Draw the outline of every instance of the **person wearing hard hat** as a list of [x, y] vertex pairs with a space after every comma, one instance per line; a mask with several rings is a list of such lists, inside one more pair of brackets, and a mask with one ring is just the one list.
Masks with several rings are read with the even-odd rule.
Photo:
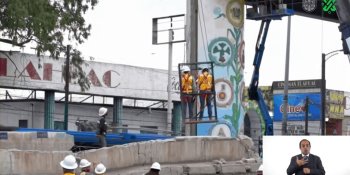
[[90, 161], [89, 163], [89, 161], [85, 159], [81, 159], [80, 162], [79, 166], [81, 170], [80, 175], [91, 175], [90, 171], [91, 163]]
[[193, 94], [192, 96], [194, 81], [193, 82], [193, 77], [190, 73], [190, 69], [188, 66], [184, 66], [182, 70], [181, 83], [181, 94], [182, 110], [182, 114], [183, 122], [186, 117], [187, 109], [188, 106], [188, 111], [189, 117], [188, 117], [191, 121], [193, 118]]
[[206, 67], [205, 66], [202, 70], [202, 74], [200, 74], [197, 80], [200, 92], [200, 111], [199, 120], [202, 120], [205, 106], [207, 106], [208, 114], [209, 119], [212, 120], [212, 108], [211, 101], [213, 81], [212, 75], [209, 73], [209, 69]]
[[95, 168], [94, 172], [95, 172], [96, 175], [104, 175], [106, 171], [106, 167], [101, 163], [99, 163]]
[[97, 137], [99, 138], [100, 144], [101, 147], [105, 147], [107, 146], [106, 137], [107, 130], [107, 126], [105, 118], [106, 117], [108, 113], [108, 109], [104, 107], [101, 107], [99, 110], [99, 115], [100, 119], [98, 121], [98, 126]]
[[76, 163], [76, 158], [72, 155], [67, 155], [60, 163], [60, 165], [63, 169], [63, 175], [75, 175], [75, 170], [78, 166], [77, 161]]
[[144, 175], [159, 175], [160, 171], [161, 171], [161, 167], [159, 163], [158, 162], [154, 162], [150, 168], [150, 170]]

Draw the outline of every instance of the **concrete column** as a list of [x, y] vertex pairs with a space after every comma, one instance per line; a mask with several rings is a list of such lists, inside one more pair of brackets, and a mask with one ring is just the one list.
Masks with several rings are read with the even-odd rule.
[[172, 127], [171, 129], [175, 136], [181, 135], [181, 119], [182, 113], [181, 106], [181, 102], [174, 102], [173, 105], [174, 105], [173, 112], [172, 123]]
[[45, 91], [45, 96], [44, 113], [44, 128], [47, 129], [53, 129], [54, 127], [54, 123], [53, 118], [54, 120], [55, 98], [55, 92], [53, 91]]
[[[123, 106], [123, 98], [121, 97], [114, 97], [113, 100], [113, 124], [115, 127], [122, 126], [121, 122]], [[120, 131], [118, 130], [114, 130], [119, 133]]]
[[[186, 63], [194, 63], [198, 62], [198, 0], [187, 0], [187, 7], [186, 11], [188, 15], [186, 15], [186, 26], [187, 26], [189, 30], [186, 30], [186, 58]], [[197, 124], [191, 124], [190, 127], [190, 135], [196, 135], [197, 128]], [[193, 105], [195, 114], [197, 113], [196, 105]]]

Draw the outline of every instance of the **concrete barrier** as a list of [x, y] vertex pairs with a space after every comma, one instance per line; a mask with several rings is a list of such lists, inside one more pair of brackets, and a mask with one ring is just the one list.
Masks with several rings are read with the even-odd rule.
[[[150, 165], [155, 161], [162, 163], [171, 163], [198, 162], [206, 162], [218, 159], [224, 159], [230, 161], [237, 161], [243, 158], [249, 158], [249, 148], [251, 145], [242, 144], [242, 140], [237, 140], [228, 138], [210, 137], [180, 137], [175, 139], [151, 141], [135, 143], [84, 151], [74, 155], [79, 158], [84, 158], [92, 162], [96, 165], [101, 162], [111, 171], [134, 166]], [[57, 174], [62, 172], [59, 162], [67, 155], [72, 153], [69, 151], [34, 151], [9, 149], [5, 150], [3, 148], [0, 152], [0, 167], [2, 172], [0, 174], [20, 174], [25, 175], [44, 174], [48, 175], [53, 174]], [[197, 171], [195, 167], [190, 171], [196, 171], [201, 172], [200, 167]]]
[[38, 134], [38, 132], [0, 132], [3, 136], [0, 140], [0, 149], [9, 149], [30, 150], [53, 151], [67, 151], [71, 149], [74, 145], [74, 137], [68, 134], [61, 132], [42, 132]]

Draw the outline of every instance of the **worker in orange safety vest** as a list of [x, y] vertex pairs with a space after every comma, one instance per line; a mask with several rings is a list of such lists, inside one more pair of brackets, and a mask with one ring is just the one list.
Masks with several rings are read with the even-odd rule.
[[190, 69], [188, 66], [184, 66], [182, 69], [181, 84], [181, 90], [182, 94], [181, 98], [182, 104], [182, 115], [184, 120], [186, 117], [187, 108], [188, 106], [188, 111], [189, 117], [187, 117], [191, 120], [193, 120], [193, 106], [194, 100], [192, 92], [193, 92], [194, 81], [193, 77], [190, 73]]
[[213, 80], [212, 76], [209, 72], [209, 69], [206, 67], [205, 66], [202, 70], [202, 74], [200, 74], [197, 80], [198, 85], [200, 92], [200, 109], [199, 120], [202, 120], [203, 118], [203, 114], [205, 106], [207, 106], [209, 120], [212, 120], [212, 107], [211, 103]]

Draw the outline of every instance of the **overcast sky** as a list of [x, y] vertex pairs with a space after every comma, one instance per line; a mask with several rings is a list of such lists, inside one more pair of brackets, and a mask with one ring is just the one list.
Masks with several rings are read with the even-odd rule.
[[[152, 18], [186, 13], [186, 0], [142, 0], [132, 1], [110, 0], [101, 0], [94, 10], [87, 14], [87, 21], [92, 24], [91, 36], [80, 48], [83, 54], [88, 61], [92, 56], [95, 61], [131, 65], [164, 69], [168, 68], [168, 45], [152, 45]], [[290, 80], [313, 79], [321, 79], [321, 52], [327, 53], [334, 50], [342, 49], [338, 24], [297, 16], [292, 16], [290, 68]], [[260, 71], [260, 85], [271, 85], [273, 81], [284, 81], [284, 76], [286, 52], [287, 24], [287, 18], [283, 18], [283, 20], [273, 21], [271, 23]], [[326, 62], [326, 70], [327, 88], [332, 89], [350, 91], [350, 81], [347, 77], [350, 73], [350, 64], [347, 56], [340, 53]], [[245, 76], [246, 86], [250, 83], [253, 67], [252, 63], [255, 52], [255, 44], [260, 24], [260, 21], [245, 20], [245, 30], [244, 34], [245, 42]], [[175, 70], [177, 63], [184, 62], [185, 56], [184, 51], [185, 43], [174, 44], [173, 57], [173, 67]], [[29, 48], [24, 50], [28, 52]]]
[[[100, 2], [94, 11], [88, 14], [88, 19], [93, 26], [92, 30], [92, 34], [89, 39], [81, 48], [84, 54], [95, 58], [95, 61], [102, 61], [139, 66], [167, 69], [168, 61], [168, 45], [151, 45], [152, 18], [186, 13], [186, 0], [149, 0], [127, 1], [118, 1], [106, 0]], [[299, 16], [292, 16], [290, 59], [290, 80], [309, 79], [321, 79], [321, 52], [327, 53], [334, 50], [342, 49], [338, 24]], [[287, 24], [287, 17], [282, 20], [272, 21], [267, 39], [265, 52], [261, 66], [260, 77], [260, 85], [271, 85], [273, 81], [284, 81], [284, 76], [286, 52]], [[347, 77], [350, 73], [350, 64], [347, 56], [341, 53], [329, 59], [326, 63], [326, 70], [327, 88], [332, 89], [350, 91], [350, 81]], [[253, 69], [252, 64], [255, 52], [255, 44], [260, 24], [260, 21], [256, 21], [246, 20], [244, 37], [246, 45], [245, 78], [246, 84], [249, 84]], [[184, 61], [184, 43], [174, 44], [173, 61], [173, 68], [179, 63]]]

